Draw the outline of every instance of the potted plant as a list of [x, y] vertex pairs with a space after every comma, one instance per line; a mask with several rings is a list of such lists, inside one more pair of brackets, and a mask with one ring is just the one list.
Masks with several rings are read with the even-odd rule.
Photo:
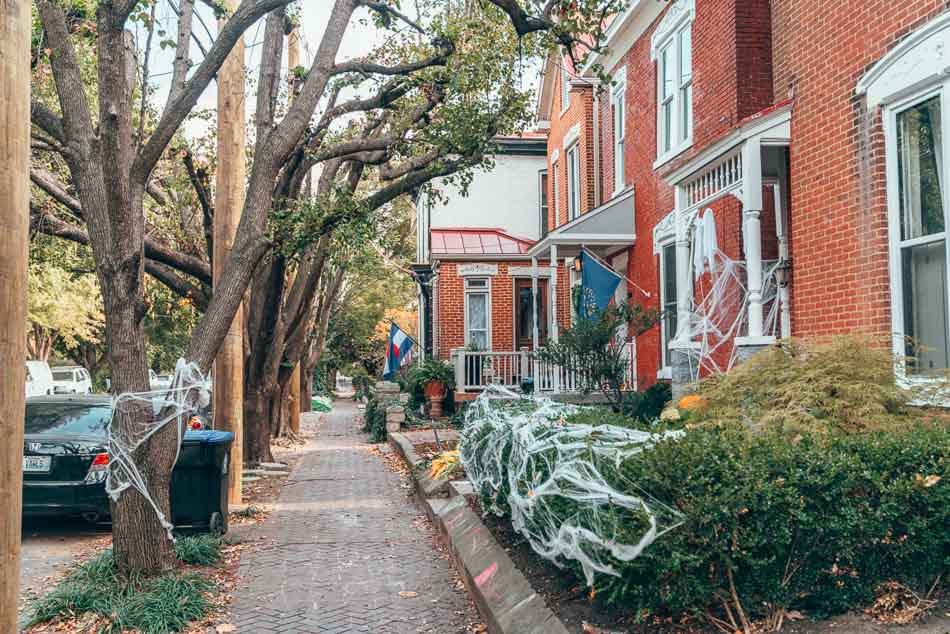
[[412, 382], [417, 385], [421, 385], [426, 399], [429, 403], [429, 413], [431, 418], [442, 418], [442, 404], [448, 390], [454, 386], [454, 372], [452, 366], [438, 359], [429, 358], [415, 367], [412, 371]]

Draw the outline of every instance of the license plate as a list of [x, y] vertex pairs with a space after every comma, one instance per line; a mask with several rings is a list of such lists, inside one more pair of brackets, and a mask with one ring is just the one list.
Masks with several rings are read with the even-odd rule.
[[49, 472], [51, 467], [51, 456], [23, 456], [23, 472]]

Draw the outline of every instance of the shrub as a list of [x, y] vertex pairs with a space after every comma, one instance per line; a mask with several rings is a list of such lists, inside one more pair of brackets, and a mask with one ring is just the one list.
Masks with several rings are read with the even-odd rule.
[[[618, 459], [604, 444], [610, 442], [604, 425], [622, 425], [657, 432], [668, 424], [636, 422], [601, 408], [561, 415], [529, 430], [515, 421], [524, 403], [476, 403], [462, 439], [461, 455], [485, 509], [510, 518], [515, 529], [527, 538], [538, 552], [582, 578], [590, 574], [590, 558], [611, 568], [617, 575], [599, 571], [592, 579], [598, 601], [645, 616], [704, 618], [735, 630], [743, 628], [743, 620], [780, 617], [786, 610], [797, 609], [821, 617], [868, 604], [881, 584], [892, 581], [925, 590], [950, 571], [950, 483], [942, 478], [950, 461], [950, 432], [946, 420], [931, 421], [911, 411], [881, 409], [875, 432], [853, 433], [847, 429], [868, 428], [825, 413], [797, 424], [743, 425], [704, 417], [709, 409], [693, 411], [686, 418], [687, 431], [676, 439], [658, 440], [648, 450]], [[683, 522], [666, 532], [633, 559], [626, 562], [591, 544], [636, 545], [648, 527], [649, 517], [616, 504], [620, 495], [645, 498], [653, 509], [672, 508]], [[539, 522], [565, 527], [576, 541], [573, 549], [547, 548], [537, 538]], [[546, 496], [542, 516], [524, 512], [525, 496]], [[577, 495], [589, 489], [591, 479], [607, 482], [610, 495]], [[865, 391], [886, 401], [887, 387]], [[506, 407], [515, 414], [505, 419], [492, 412]], [[595, 541], [571, 527], [592, 531]], [[672, 526], [666, 515], [657, 530]], [[712, 398], [709, 408], [725, 406]], [[891, 415], [897, 423], [881, 427]], [[570, 478], [562, 467], [570, 459]], [[559, 436], [571, 442], [548, 441]]]
[[888, 429], [914, 420], [919, 414], [910, 411], [907, 406], [913, 395], [896, 384], [894, 370], [894, 358], [890, 351], [862, 338], [842, 337], [823, 345], [809, 345], [794, 341], [763, 351], [726, 374], [711, 377], [699, 383], [698, 392], [709, 401], [704, 411], [691, 414], [691, 418], [719, 423], [731, 421], [763, 426], [824, 431], [859, 431], [873, 429]]
[[604, 577], [597, 582], [605, 598], [648, 610], [699, 613], [731, 601], [733, 583], [740, 605], [751, 617], [795, 607], [819, 616], [840, 612], [868, 602], [881, 582], [895, 580], [917, 588], [928, 586], [950, 567], [950, 486], [927, 476], [945, 473], [950, 457], [947, 429], [922, 424], [912, 430], [855, 435], [829, 435], [805, 432], [790, 436], [774, 431], [755, 434], [736, 429], [705, 427], [691, 431], [682, 440], [666, 441], [620, 465], [620, 477], [679, 509], [687, 517], [683, 525], [659, 539], [636, 560], [622, 565], [620, 578]]
[[369, 434], [369, 440], [374, 443], [385, 442], [387, 438], [386, 423], [386, 405], [377, 399], [374, 398], [369, 400], [364, 411], [362, 432]]

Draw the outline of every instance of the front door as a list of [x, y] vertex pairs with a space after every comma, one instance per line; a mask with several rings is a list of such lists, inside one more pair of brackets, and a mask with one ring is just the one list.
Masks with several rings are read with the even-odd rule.
[[[515, 279], [515, 337], [517, 350], [526, 347], [533, 350], [533, 324], [532, 295], [532, 279]], [[547, 337], [548, 280], [539, 278], [537, 285], [537, 302], [538, 314], [539, 342], [543, 343]]]

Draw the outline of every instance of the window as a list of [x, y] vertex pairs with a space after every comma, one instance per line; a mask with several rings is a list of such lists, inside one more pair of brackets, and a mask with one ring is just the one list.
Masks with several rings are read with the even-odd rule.
[[569, 74], [564, 62], [562, 60], [560, 81], [561, 85], [561, 113], [565, 112], [568, 108], [570, 104], [569, 100], [570, 80]]
[[568, 222], [573, 221], [580, 213], [580, 175], [579, 146], [576, 144], [567, 150], [567, 165], [568, 173], [567, 177], [568, 191]]
[[671, 242], [660, 249], [660, 298], [663, 314], [661, 324], [661, 338], [662, 348], [661, 353], [662, 367], [667, 368], [671, 367], [669, 344], [675, 337], [677, 329], [677, 305], [676, 264], [676, 251], [675, 242]]
[[625, 79], [619, 79], [613, 91], [611, 100], [612, 104], [614, 139], [614, 193], [618, 193], [624, 189], [625, 185], [624, 178], [625, 158], [624, 149], [625, 127], [625, 92], [626, 88]]
[[950, 368], [950, 321], [948, 315], [946, 225], [947, 219], [945, 171], [946, 151], [942, 141], [943, 103], [939, 93], [897, 112], [895, 116], [898, 212], [894, 263], [898, 268], [901, 291], [894, 301], [902, 303], [901, 310], [905, 353], [908, 358], [906, 374], [921, 375], [931, 374]]
[[540, 233], [541, 237], [547, 236], [548, 230], [548, 174], [547, 170], [540, 170], [539, 175], [540, 227]]
[[674, 156], [692, 144], [693, 125], [692, 114], [693, 101], [692, 82], [692, 42], [691, 33], [694, 10], [692, 2], [679, 0], [671, 9], [658, 28], [653, 41], [654, 56], [657, 62], [658, 87], [657, 128], [658, 162], [662, 162]]
[[488, 279], [482, 278], [478, 279], [465, 279], [465, 344], [479, 350], [490, 350], [490, 284]]

